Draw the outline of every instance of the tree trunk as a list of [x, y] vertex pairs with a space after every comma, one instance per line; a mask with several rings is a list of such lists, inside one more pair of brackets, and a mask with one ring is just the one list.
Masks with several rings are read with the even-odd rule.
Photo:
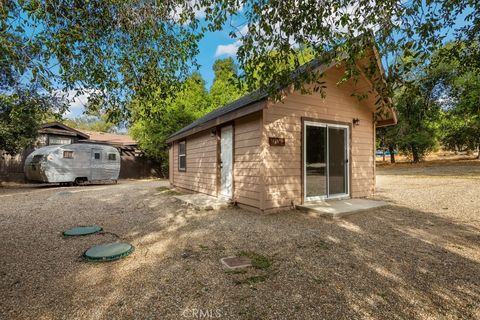
[[413, 159], [413, 163], [418, 163], [420, 160], [419, 154], [417, 148], [413, 146], [411, 147]]
[[391, 163], [395, 163], [395, 150], [394, 146], [389, 146], [390, 158]]
[[480, 143], [478, 146], [478, 152], [477, 159], [479, 159], [480, 161]]

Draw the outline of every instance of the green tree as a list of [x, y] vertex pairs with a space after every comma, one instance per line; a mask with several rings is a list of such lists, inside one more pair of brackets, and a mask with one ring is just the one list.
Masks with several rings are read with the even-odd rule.
[[455, 116], [463, 118], [465, 131], [465, 138], [464, 142], [468, 147], [469, 149], [473, 150], [477, 149], [478, 153], [478, 159], [480, 159], [480, 72], [467, 72], [455, 80], [453, 92], [457, 102], [452, 112]]
[[[398, 1], [394, 0], [374, 1], [367, 0], [323, 1], [320, 5], [316, 2], [276, 1], [252, 2], [245, 0], [239, 2], [243, 5], [241, 14], [248, 29], [247, 33], [240, 35], [240, 44], [237, 55], [242, 67], [252, 63], [258, 66], [257, 70], [245, 68], [248, 88], [255, 86], [253, 72], [260, 74], [260, 79], [274, 78], [277, 83], [284, 84], [288, 83], [289, 70], [272, 68], [280, 62], [286, 65], [299, 44], [313, 49], [316, 57], [325, 58], [326, 53], [332, 51], [336, 53], [336, 57], [348, 57], [347, 75], [356, 75], [355, 60], [366, 55], [365, 46], [373, 37], [384, 57], [390, 57], [386, 62], [390, 85], [402, 85], [404, 73], [414, 67], [418, 57], [425, 58], [441, 45], [447, 34], [454, 34], [456, 39], [469, 43], [478, 38], [478, 31], [480, 27], [480, 5], [478, 1], [466, 0]], [[221, 0], [212, 2], [202, 1], [207, 6], [213, 6], [214, 9], [207, 11], [207, 20], [219, 26], [226, 22], [231, 14], [232, 0]], [[479, 59], [470, 59], [473, 64], [480, 65]], [[460, 17], [463, 23], [457, 25], [456, 22]], [[232, 37], [239, 37], [238, 33], [232, 33]], [[264, 82], [263, 86], [268, 86], [269, 82]], [[476, 46], [477, 57], [479, 52]], [[271, 51], [277, 54], [270, 55]], [[370, 59], [373, 64], [375, 59]]]
[[451, 87], [449, 99], [453, 100], [452, 106], [444, 112], [444, 118], [442, 122], [442, 143], [449, 149], [457, 151], [463, 149], [478, 150], [478, 159], [480, 159], [480, 75], [473, 72], [467, 72], [457, 76], [451, 80]]
[[388, 127], [378, 128], [376, 133], [377, 137], [377, 148], [381, 149], [384, 153], [384, 159], [385, 157], [385, 151], [388, 150], [390, 154], [390, 163], [396, 163], [395, 157], [395, 153], [398, 147], [399, 126], [390, 126]]
[[115, 125], [111, 122], [109, 122], [106, 116], [101, 117], [84, 115], [71, 119], [65, 119], [61, 121], [66, 125], [78, 129], [95, 131], [100, 132], [115, 132], [116, 130]]
[[64, 111], [66, 107], [62, 102], [47, 95], [38, 95], [35, 91], [31, 92], [26, 92], [22, 91], [7, 95], [0, 95], [0, 149], [11, 154], [15, 154], [19, 152], [24, 148], [32, 146], [36, 140], [38, 127], [45, 119], [49, 118], [56, 117]]
[[[289, 75], [300, 66], [313, 60], [316, 56], [314, 50], [311, 48], [304, 46], [291, 51], [286, 60], [278, 59], [279, 54], [275, 51], [268, 52], [268, 54], [272, 62], [268, 67], [270, 69], [269, 73], [261, 72], [265, 66], [264, 63], [253, 60], [246, 63], [243, 67], [245, 71], [245, 75], [248, 74], [251, 82], [251, 90], [260, 89], [266, 85], [275, 87], [276, 81], [276, 75], [280, 70], [289, 74]], [[302, 88], [302, 84], [298, 84], [298, 88]]]
[[150, 96], [159, 89], [164, 97], [173, 95], [181, 83], [196, 65], [194, 58], [198, 51], [198, 41], [201, 36], [201, 29], [195, 13], [199, 8], [198, 4], [192, 1], [94, 0], [87, 1], [7, 0], [0, 3], [0, 88], [10, 92], [19, 86], [27, 85], [36, 87], [41, 92], [66, 91], [76, 89], [81, 93], [90, 92], [89, 108], [102, 108], [112, 117], [119, 119], [125, 116], [126, 105], [133, 97]]
[[394, 102], [395, 106], [398, 111], [398, 123], [395, 129], [397, 138], [396, 143], [399, 149], [410, 157], [414, 163], [421, 161], [427, 153], [436, 149], [438, 144], [437, 137], [437, 128], [435, 124], [438, 118], [439, 110], [439, 106], [431, 101], [429, 91], [423, 84], [423, 78], [416, 81], [412, 82], [398, 90], [394, 98]]
[[456, 153], [465, 149], [469, 147], [466, 142], [469, 140], [469, 133], [470, 135], [468, 124], [464, 117], [457, 115], [456, 112], [448, 111], [442, 111], [440, 123], [440, 140], [442, 144], [445, 149], [454, 151]]
[[215, 75], [214, 80], [209, 92], [210, 110], [213, 110], [223, 106], [241, 97], [245, 93], [241, 87], [242, 85], [239, 78], [237, 68], [233, 59], [231, 58], [227, 58], [225, 59], [220, 59], [216, 60], [213, 66], [214, 73]]
[[[198, 42], [206, 31], [220, 30], [237, 18], [241, 18], [249, 31], [240, 36], [237, 32], [230, 33], [240, 44], [237, 56], [249, 90], [256, 88], [260, 83], [274, 92], [278, 86], [267, 87], [271, 78], [278, 85], [288, 84], [290, 69], [275, 67], [288, 64], [298, 46], [310, 47], [317, 58], [326, 58], [326, 52], [334, 52], [334, 58], [347, 57], [346, 77], [358, 76], [356, 59], [368, 56], [365, 47], [375, 40], [383, 57], [388, 57], [386, 64], [389, 84], [381, 94], [388, 95], [396, 88], [402, 85], [403, 76], [421, 57], [425, 58], [444, 42], [446, 34], [454, 35], [455, 39], [470, 44], [478, 40], [480, 25], [480, 3], [473, 0], [385, 1], [357, 0], [310, 2], [287, 1], [209, 0], [148, 1], [140, 0], [92, 0], [88, 1], [7, 0], [0, 2], [0, 80], [7, 86], [18, 84], [18, 74], [46, 90], [73, 89], [92, 91], [90, 108], [101, 107], [116, 118], [125, 116], [126, 106], [134, 98], [141, 103], [161, 93], [163, 100], [176, 94], [181, 84], [196, 66], [195, 57], [198, 52]], [[472, 54], [465, 58], [460, 56], [465, 65], [479, 67], [479, 46], [471, 46]], [[300, 83], [317, 81], [306, 74], [297, 80], [297, 87]], [[200, 23], [196, 13], [200, 10], [205, 11], [205, 22]], [[299, 58], [294, 56], [295, 65], [300, 64]], [[455, 22], [461, 19], [462, 24], [458, 27]], [[369, 57], [371, 64], [375, 63], [375, 58]], [[373, 76], [366, 67], [367, 76]]]
[[471, 43], [455, 42], [448, 44], [436, 52], [428, 68], [428, 75], [432, 82], [435, 82], [434, 97], [442, 107], [443, 111], [443, 115], [440, 124], [442, 130], [441, 141], [446, 148], [457, 151], [463, 149], [478, 150], [480, 159], [480, 68], [475, 67], [475, 62], [465, 66], [464, 61], [472, 61], [476, 51], [471, 49], [478, 46], [478, 42]]
[[204, 81], [198, 73], [195, 73], [184, 82], [180, 90], [174, 98], [162, 99], [162, 95], [157, 91], [157, 97], [139, 104], [135, 99], [129, 106], [129, 110], [132, 115], [129, 131], [132, 136], [138, 141], [141, 148], [150, 156], [160, 161], [162, 167], [162, 171], [165, 176], [168, 174], [168, 147], [165, 142], [169, 135], [187, 125], [207, 112], [210, 107]]

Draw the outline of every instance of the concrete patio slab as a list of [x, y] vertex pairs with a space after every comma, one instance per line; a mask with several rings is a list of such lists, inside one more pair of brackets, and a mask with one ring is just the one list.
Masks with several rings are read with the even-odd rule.
[[187, 205], [191, 206], [197, 210], [217, 210], [229, 207], [232, 203], [228, 200], [211, 196], [205, 194], [195, 193], [190, 194], [176, 195], [173, 197]]
[[296, 208], [301, 211], [338, 218], [341, 217], [362, 211], [380, 207], [388, 205], [388, 203], [383, 201], [372, 200], [366, 199], [347, 199], [345, 200], [338, 200], [316, 201], [309, 202], [302, 205], [297, 205]]

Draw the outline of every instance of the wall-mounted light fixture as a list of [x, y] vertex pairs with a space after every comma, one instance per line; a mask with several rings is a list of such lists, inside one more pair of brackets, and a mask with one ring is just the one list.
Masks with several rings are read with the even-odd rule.
[[216, 135], [216, 128], [212, 128], [211, 131], [211, 135], [212, 137]]
[[353, 118], [353, 122], [352, 120], [353, 126], [358, 126], [360, 124], [360, 120], [357, 118]]

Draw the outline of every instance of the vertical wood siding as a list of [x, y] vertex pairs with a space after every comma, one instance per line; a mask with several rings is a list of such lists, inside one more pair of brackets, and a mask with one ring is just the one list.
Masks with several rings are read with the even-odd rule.
[[173, 143], [173, 155], [171, 165], [173, 169], [173, 185], [182, 188], [215, 196], [217, 195], [217, 165], [216, 136], [211, 134], [209, 129], [186, 138], [186, 171], [178, 171], [178, 141]]
[[337, 87], [336, 83], [340, 78], [343, 71], [334, 67], [326, 72], [325, 80], [327, 86], [325, 100], [319, 94], [303, 95], [297, 92], [288, 95], [284, 101], [276, 103], [263, 110], [263, 118], [265, 134], [264, 140], [270, 137], [278, 137], [285, 138], [285, 147], [271, 147], [266, 142], [263, 161], [266, 169], [265, 178], [265, 197], [264, 210], [268, 211], [273, 208], [284, 207], [289, 207], [292, 203], [299, 204], [303, 202], [302, 195], [302, 117], [330, 121], [352, 123], [353, 118], [358, 118], [361, 124], [352, 128], [351, 137], [351, 197], [363, 197], [371, 195], [374, 190], [374, 131], [372, 97], [367, 100], [361, 101], [350, 95], [355, 90], [359, 93], [364, 93], [370, 86], [362, 79], [356, 85], [349, 81]]
[[[262, 111], [251, 115], [234, 120], [234, 162], [233, 166], [234, 176], [234, 198], [239, 204], [259, 208], [262, 194], [261, 187], [260, 167], [261, 163], [260, 156], [260, 145], [262, 134]], [[186, 138], [186, 147], [187, 163], [185, 172], [178, 171], [178, 141], [174, 142], [170, 152], [171, 182], [174, 186], [215, 196], [217, 195], [217, 147], [216, 136], [211, 136], [211, 130], [207, 130]]]
[[239, 203], [253, 207], [260, 208], [261, 198], [263, 194], [262, 189], [261, 167], [261, 147], [260, 147], [262, 135], [262, 113], [258, 112], [251, 115], [235, 120], [234, 155], [234, 199]]

